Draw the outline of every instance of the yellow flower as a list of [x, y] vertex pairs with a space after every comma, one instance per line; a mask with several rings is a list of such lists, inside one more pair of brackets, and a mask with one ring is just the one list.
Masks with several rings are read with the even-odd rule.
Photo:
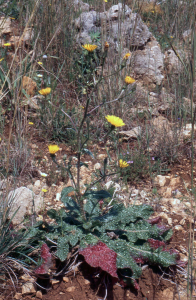
[[82, 47], [90, 52], [94, 51], [97, 47], [97, 45], [86, 44], [82, 46]]
[[119, 161], [119, 164], [120, 168], [124, 168], [129, 166], [129, 165], [125, 160], [124, 162], [121, 158]]
[[4, 58], [1, 58], [0, 61], [1, 62]]
[[118, 127], [124, 126], [125, 124], [121, 118], [111, 115], [108, 115], [104, 118], [106, 118], [108, 122], [112, 124], [113, 126]]
[[0, 137], [0, 141], [1, 143], [1, 139]]
[[107, 3], [109, 1], [105, 0], [103, 1]]
[[11, 46], [11, 43], [6, 43], [2, 45], [6, 47]]
[[46, 189], [42, 189], [42, 192], [46, 193], [48, 190]]
[[39, 61], [40, 62], [36, 62], [40, 65], [44, 64], [43, 63]]
[[10, 17], [10, 19], [15, 20], [15, 18], [14, 17]]
[[29, 125], [34, 125], [34, 123], [33, 122], [29, 122]]
[[130, 84], [134, 83], [135, 81], [135, 79], [129, 76], [126, 76], [125, 79], [125, 83]]
[[105, 49], [108, 49], [109, 48], [109, 44], [106, 40], [105, 45]]
[[59, 149], [58, 145], [50, 145], [48, 146], [50, 154], [53, 154], [54, 155]]
[[51, 90], [51, 89], [52, 88], [48, 87], [44, 89], [41, 89], [39, 92], [40, 94], [45, 96], [49, 94], [50, 94]]
[[123, 59], [127, 59], [132, 55], [130, 53], [126, 53], [124, 57], [123, 58]]
[[170, 36], [170, 38], [173, 38], [173, 36]]
[[155, 13], [154, 9], [153, 11], [152, 9], [151, 13]]

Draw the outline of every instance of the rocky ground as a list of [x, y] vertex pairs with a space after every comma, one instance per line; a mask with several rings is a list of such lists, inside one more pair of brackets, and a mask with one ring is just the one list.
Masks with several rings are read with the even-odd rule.
[[[165, 141], [160, 137], [166, 137], [168, 142], [176, 137], [185, 150], [174, 164], [172, 162], [165, 174], [148, 176], [138, 181], [130, 181], [126, 184], [121, 178], [107, 177], [106, 182], [102, 183], [102, 188], [107, 189], [113, 186], [115, 190], [113, 197], [118, 201], [123, 202], [125, 206], [132, 204], [151, 204], [155, 211], [153, 217], [160, 216], [163, 223], [172, 228], [174, 233], [170, 246], [180, 253], [182, 267], [170, 268], [166, 271], [158, 268], [143, 266], [143, 275], [139, 280], [140, 290], [126, 289], [117, 284], [113, 288], [109, 283], [107, 287], [108, 300], [120, 299], [177, 300], [187, 300], [187, 278], [191, 275], [188, 269], [189, 243], [189, 235], [194, 229], [194, 200], [191, 189], [191, 149], [190, 145], [191, 127], [190, 123], [180, 126], [174, 133], [174, 124], [171, 117], [176, 101], [176, 96], [165, 88], [167, 84], [166, 71], [177, 74], [182, 67], [173, 49], [169, 49], [163, 54], [158, 42], [141, 19], [127, 7], [125, 12], [126, 18], [121, 24], [124, 38], [122, 41], [123, 49], [121, 54], [122, 58], [126, 52], [131, 53], [126, 71], [136, 79], [134, 102], [130, 101], [128, 110], [131, 115], [142, 117], [139, 125], [134, 119], [127, 129], [120, 131], [118, 137], [122, 148], [126, 149], [127, 144], [134, 146], [136, 142], [146, 130], [146, 124], [152, 129], [153, 140], [148, 147], [152, 165], [157, 158], [155, 154], [160, 146], [165, 147]], [[7, 187], [11, 188], [7, 199], [14, 199], [11, 214], [20, 206], [19, 211], [12, 221], [14, 227], [24, 222], [35, 222], [30, 217], [33, 206], [35, 219], [53, 222], [46, 214], [47, 210], [53, 208], [58, 209], [62, 207], [61, 198], [61, 192], [63, 188], [72, 185], [71, 180], [56, 167], [49, 154], [48, 149], [49, 141], [38, 134], [38, 129], [26, 121], [27, 142], [31, 154], [21, 170], [16, 182], [13, 176], [8, 179], [0, 179], [0, 193], [6, 193]], [[81, 266], [77, 266], [60, 278], [35, 283], [37, 279], [23, 274], [19, 278], [19, 286], [14, 290], [11, 281], [7, 281], [0, 290], [0, 300], [7, 299], [67, 299], [71, 300], [88, 299], [105, 299], [105, 286], [101, 285], [92, 268], [83, 263]], [[91, 9], [88, 4], [75, 0], [76, 10], [80, 7], [82, 13], [79, 18], [74, 20], [74, 26], [78, 29], [77, 43], [82, 44], [92, 42], [90, 32], [102, 29], [108, 40], [110, 46], [108, 54], [108, 65], [112, 65], [115, 69], [115, 59], [119, 55], [116, 40], [118, 36], [118, 21], [123, 12], [121, 6], [114, 5], [106, 11], [99, 13]], [[22, 34], [19, 30], [18, 21], [2, 17], [0, 21], [3, 25], [1, 32], [1, 44], [10, 43], [10, 47], [7, 53], [8, 66], [11, 66], [15, 51], [22, 47], [29, 48], [34, 33], [33, 28], [26, 28]], [[108, 139], [107, 144], [101, 143], [90, 147], [91, 151], [97, 154], [92, 158], [85, 154], [83, 158], [84, 163], [88, 164], [88, 168], [82, 165], [80, 181], [83, 189], [85, 184], [91, 182], [94, 172], [102, 167], [103, 161], [107, 155], [106, 148], [111, 154], [111, 165], [116, 159], [116, 155]], [[30, 118], [36, 120], [41, 96], [36, 94], [38, 84], [29, 76], [22, 76], [22, 87], [28, 96], [20, 99], [20, 111], [29, 111]], [[63, 156], [68, 161], [69, 157], [73, 156], [73, 164], [77, 163], [76, 152], [68, 145], [61, 143], [57, 158], [58, 164], [63, 164]], [[0, 141], [2, 150], [8, 138], [10, 118], [6, 115], [5, 133]], [[183, 97], [184, 111], [190, 111], [191, 102], [189, 98]], [[130, 40], [130, 32], [134, 29], [136, 17], [138, 21], [131, 42], [131, 50], [127, 48], [127, 44]], [[195, 249], [196, 245], [193, 244], [193, 272], [192, 277], [195, 278]], [[185, 31], [183, 37], [187, 42], [191, 35], [190, 31]], [[20, 58], [16, 55], [13, 66], [18, 66]], [[179, 49], [180, 55], [186, 57], [186, 53]], [[72, 172], [76, 175], [76, 167], [72, 166]], [[54, 264], [52, 271], [56, 271], [58, 267]], [[107, 36], [108, 29], [110, 25], [110, 37]], [[157, 85], [162, 87], [160, 91], [156, 90]], [[193, 300], [196, 295], [194, 285]], [[196, 172], [195, 165], [192, 173]], [[44, 285], [44, 289], [39, 288]], [[107, 74], [108, 70], [104, 70]]]

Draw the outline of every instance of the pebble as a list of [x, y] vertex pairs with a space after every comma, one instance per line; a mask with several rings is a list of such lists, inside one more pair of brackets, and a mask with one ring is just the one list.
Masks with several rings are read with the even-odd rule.
[[23, 285], [22, 286], [22, 295], [27, 294], [36, 293], [36, 291], [33, 283], [31, 282], [27, 282]]
[[68, 292], [73, 292], [75, 290], [75, 286], [70, 286], [72, 287], [69, 287], [65, 290]]
[[69, 282], [69, 278], [65, 276], [64, 278], [63, 276], [63, 281], [65, 282]]
[[[19, 300], [22, 299], [22, 293], [16, 293], [14, 297], [14, 299], [15, 299]], [[2, 299], [2, 298], [1, 297], [1, 299]]]
[[41, 183], [41, 181], [40, 180], [36, 180], [34, 184], [34, 186], [39, 187], [40, 187]]
[[42, 299], [42, 292], [41, 291], [37, 291], [36, 293], [36, 297], [40, 299]]
[[54, 280], [51, 280], [52, 285], [58, 284], [60, 281], [58, 280], [52, 279]]
[[54, 200], [59, 201], [61, 197], [61, 193], [57, 193], [56, 195], [56, 199]]

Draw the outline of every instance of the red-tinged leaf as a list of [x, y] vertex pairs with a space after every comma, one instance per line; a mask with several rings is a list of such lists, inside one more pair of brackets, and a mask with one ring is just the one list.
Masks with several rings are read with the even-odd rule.
[[148, 239], [148, 243], [149, 243], [151, 248], [156, 249], [160, 248], [158, 247], [163, 247], [164, 250], [166, 246], [165, 242], [153, 239]]
[[50, 250], [48, 246], [46, 245], [48, 244], [43, 244], [41, 248], [41, 257], [44, 261], [38, 268], [33, 271], [37, 274], [47, 274], [50, 267], [51, 267], [52, 263], [52, 256], [50, 252], [49, 252]]
[[166, 250], [168, 249], [164, 249], [162, 250], [171, 254], [171, 255], [175, 254], [176, 258], [176, 261], [180, 261], [180, 255], [178, 251], [174, 249], [170, 249]]
[[107, 245], [100, 241], [95, 245], [93, 246], [90, 245], [84, 249], [79, 250], [79, 253], [83, 255], [87, 263], [93, 267], [99, 267], [103, 270], [110, 274], [113, 277], [118, 278], [117, 271], [116, 262], [117, 256], [116, 252], [107, 247]]
[[147, 222], [152, 225], [158, 224], [161, 220], [161, 216], [157, 216], [159, 217], [156, 217], [152, 219], [148, 219]]
[[139, 285], [135, 279], [133, 279], [133, 283], [134, 287], [136, 290], [140, 290], [140, 289]]
[[33, 271], [37, 274], [47, 274], [48, 272], [48, 270], [46, 270], [45, 266], [44, 262], [43, 264]]
[[48, 248], [47, 244], [44, 243], [41, 248], [41, 258], [46, 262], [52, 257], [50, 251], [49, 246]]
[[160, 235], [161, 235], [168, 229], [165, 225], [157, 224], [157, 226], [160, 230]]
[[145, 262], [145, 260], [143, 258], [139, 257], [134, 257], [135, 262], [138, 263], [144, 264]]
[[120, 278], [119, 283], [122, 287], [127, 287], [127, 285], [122, 278], [121, 280]]

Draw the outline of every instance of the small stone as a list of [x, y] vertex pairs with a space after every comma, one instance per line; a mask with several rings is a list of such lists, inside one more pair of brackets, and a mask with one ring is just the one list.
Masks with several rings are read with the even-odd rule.
[[181, 201], [178, 199], [174, 198], [170, 200], [170, 204], [174, 207], [175, 207], [181, 204]]
[[60, 281], [58, 280], [52, 279], [54, 280], [51, 280], [52, 285], [58, 284]]
[[36, 180], [34, 184], [34, 186], [39, 187], [40, 187], [41, 183], [41, 181], [40, 180]]
[[90, 283], [90, 281], [86, 279], [84, 281], [85, 285], [91, 284]]
[[160, 186], [161, 187], [163, 187], [166, 183], [166, 176], [158, 175], [157, 175], [154, 180], [154, 183]]
[[139, 194], [139, 190], [138, 189], [134, 189], [133, 191], [132, 189], [131, 196], [132, 197], [134, 197], [138, 195]]
[[172, 218], [168, 218], [167, 220], [169, 225], [172, 225], [173, 221], [172, 222]]
[[100, 154], [96, 157], [98, 157], [98, 159], [103, 160], [108, 156], [105, 154]]
[[185, 218], [183, 218], [179, 223], [181, 224], [179, 225], [184, 225], [186, 221], [185, 222]]
[[28, 281], [32, 282], [35, 282], [34, 277], [33, 279], [30, 275], [26, 274], [22, 276], [21, 275], [21, 279], [27, 282], [27, 281], [30, 282]]
[[36, 293], [36, 297], [40, 299], [42, 299], [42, 292], [41, 291], [37, 291]]
[[68, 292], [73, 292], [75, 290], [75, 286], [70, 286], [72, 287], [69, 287], [65, 290]]
[[61, 197], [61, 193], [57, 193], [56, 195], [56, 199], [54, 200], [59, 201]]
[[100, 163], [96, 163], [94, 166], [94, 170], [101, 169], [101, 164]]
[[183, 227], [180, 225], [176, 225], [174, 228], [179, 231], [183, 231]]
[[22, 293], [16, 293], [14, 297], [14, 299], [18, 300], [22, 299]]
[[31, 282], [26, 282], [22, 287], [22, 295], [27, 294], [37, 293], [36, 292], [36, 291], [33, 283]]
[[64, 278], [63, 276], [63, 281], [65, 282], [69, 282], [69, 278], [65, 276]]
[[144, 199], [146, 198], [147, 194], [146, 192], [142, 190], [140, 193], [141, 198]]

